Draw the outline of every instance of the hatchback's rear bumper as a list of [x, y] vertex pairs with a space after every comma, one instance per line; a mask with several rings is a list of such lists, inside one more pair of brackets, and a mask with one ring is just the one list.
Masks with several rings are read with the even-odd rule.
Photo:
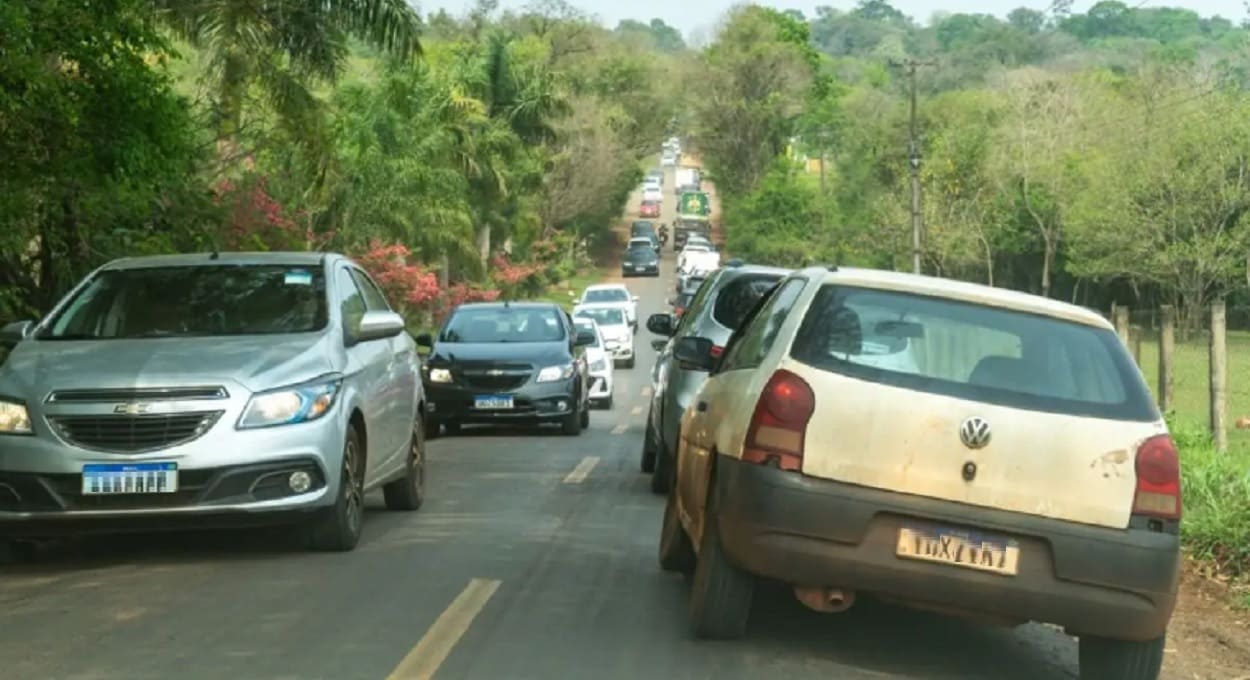
[[[1033, 620], [1061, 625], [1071, 633], [1144, 641], [1163, 635], [1175, 605], [1180, 563], [1178, 535], [1144, 529], [1117, 530], [1083, 525], [811, 478], [721, 456], [716, 464], [720, 503], [717, 525], [728, 557], [747, 571], [794, 584], [840, 588], [870, 593], [923, 607], [1017, 621]], [[917, 525], [981, 531], [1016, 539], [1020, 547], [1019, 574], [1008, 576], [896, 557], [895, 551], [900, 527]]]

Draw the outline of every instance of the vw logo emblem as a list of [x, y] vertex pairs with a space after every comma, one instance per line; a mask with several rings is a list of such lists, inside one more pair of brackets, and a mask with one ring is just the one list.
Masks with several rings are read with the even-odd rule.
[[980, 449], [987, 445], [991, 439], [991, 431], [988, 422], [978, 416], [974, 416], [966, 419], [962, 422], [959, 430], [960, 438], [964, 445], [971, 449]]

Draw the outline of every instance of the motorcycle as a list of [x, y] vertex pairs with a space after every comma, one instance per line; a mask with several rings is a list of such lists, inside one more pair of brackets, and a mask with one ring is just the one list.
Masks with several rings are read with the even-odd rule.
[[659, 234], [659, 240], [661, 247], [665, 246], [667, 244], [668, 236], [664, 231]]

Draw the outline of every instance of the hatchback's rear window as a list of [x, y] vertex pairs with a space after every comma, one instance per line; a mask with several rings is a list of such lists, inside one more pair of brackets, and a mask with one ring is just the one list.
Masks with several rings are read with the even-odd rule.
[[717, 294], [712, 313], [714, 320], [721, 325], [731, 330], [736, 330], [745, 316], [754, 306], [780, 279], [780, 275], [772, 274], [750, 274], [736, 277], [724, 284]]
[[827, 285], [817, 292], [791, 347], [792, 357], [812, 366], [866, 380], [966, 399], [1034, 410], [1123, 420], [1152, 421], [1160, 416], [1134, 364], [1113, 331], [1044, 316], [912, 294]]

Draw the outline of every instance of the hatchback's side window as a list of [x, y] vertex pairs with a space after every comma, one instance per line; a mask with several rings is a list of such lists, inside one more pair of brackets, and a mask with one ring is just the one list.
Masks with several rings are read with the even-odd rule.
[[362, 318], [367, 308], [365, 301], [353, 277], [347, 268], [338, 268], [336, 276], [336, 285], [338, 298], [344, 327], [353, 333], [358, 329]]
[[364, 300], [369, 311], [391, 311], [391, 308], [385, 296], [367, 274], [362, 271], [352, 268], [351, 273], [359, 289], [363, 294]]
[[781, 328], [806, 284], [807, 280], [795, 278], [787, 281], [767, 299], [754, 317], [742, 331], [741, 337], [737, 338], [725, 359], [721, 370], [726, 371], [753, 368], [759, 366], [775, 341]]

